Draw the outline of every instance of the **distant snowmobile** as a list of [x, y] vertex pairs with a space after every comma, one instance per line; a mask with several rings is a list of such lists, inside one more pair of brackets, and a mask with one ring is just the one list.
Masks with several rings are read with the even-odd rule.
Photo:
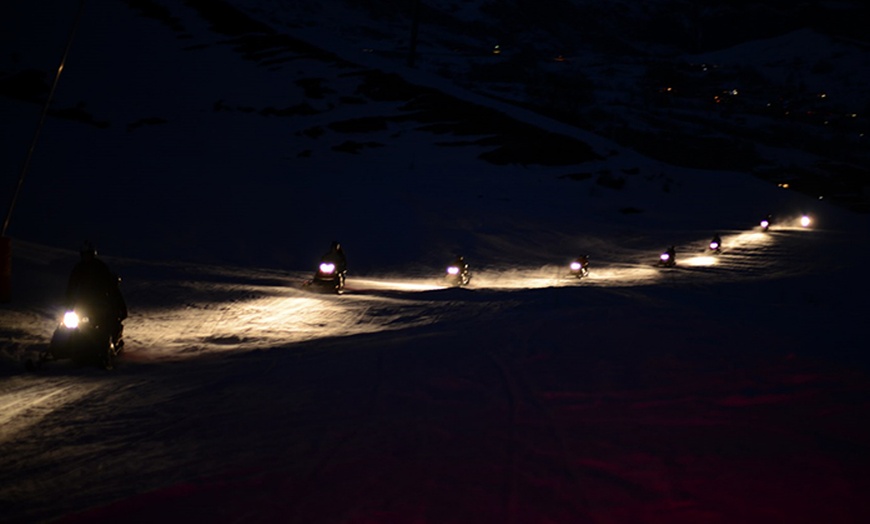
[[313, 278], [303, 283], [303, 288], [310, 288], [315, 291], [341, 294], [344, 289], [347, 270], [347, 259], [340, 242], [333, 240], [329, 249], [322, 257]]
[[761, 229], [765, 232], [768, 231], [771, 226], [773, 222], [772, 215], [768, 215], [763, 219], [761, 220], [760, 225]]
[[583, 255], [571, 261], [569, 265], [569, 273], [573, 276], [579, 279], [588, 276], [589, 270], [589, 261], [587, 256]]
[[334, 262], [322, 261], [319, 265], [312, 279], [307, 281], [303, 285], [304, 288], [308, 288], [315, 291], [339, 294], [343, 292], [345, 284], [346, 271], [339, 271]]
[[456, 287], [467, 286], [472, 276], [469, 268], [463, 257], [459, 256], [455, 261], [446, 268], [445, 280], [449, 286]]
[[715, 235], [709, 244], [708, 249], [711, 253], [716, 254], [721, 253], [721, 248], [722, 244], [719, 235]]
[[658, 265], [662, 267], [674, 267], [676, 264], [675, 248], [672, 246], [660, 255]]

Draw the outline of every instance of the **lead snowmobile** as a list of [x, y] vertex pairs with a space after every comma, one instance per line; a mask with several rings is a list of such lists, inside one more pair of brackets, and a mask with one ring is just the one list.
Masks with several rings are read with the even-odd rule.
[[40, 354], [37, 360], [28, 359], [26, 365], [30, 370], [40, 367], [48, 360], [70, 359], [78, 363], [99, 365], [107, 369], [113, 369], [116, 358], [123, 352], [123, 320], [127, 318], [127, 307], [120, 289], [121, 279], [110, 271], [104, 262], [97, 258], [95, 248], [87, 241], [80, 251], [81, 259], [72, 270], [67, 286], [64, 313], [54, 333], [46, 351]]
[[112, 319], [98, 314], [94, 316], [82, 305], [66, 311], [54, 332], [48, 348], [36, 361], [28, 360], [27, 367], [33, 369], [40, 368], [47, 360], [57, 360], [70, 359], [79, 364], [91, 364], [110, 369], [114, 368], [116, 358], [122, 354], [124, 345], [123, 334], [123, 323], [118, 319]]

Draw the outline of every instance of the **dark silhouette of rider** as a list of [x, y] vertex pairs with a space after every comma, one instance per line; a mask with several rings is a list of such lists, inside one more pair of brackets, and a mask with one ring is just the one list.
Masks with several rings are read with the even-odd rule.
[[669, 257], [667, 263], [670, 265], [675, 265], [676, 263], [676, 259], [675, 248], [672, 244], [666, 251]]
[[66, 293], [66, 307], [70, 309], [80, 309], [98, 325], [108, 326], [115, 325], [116, 329], [128, 314], [126, 303], [120, 291], [118, 276], [111, 272], [107, 265], [97, 257], [97, 252], [92, 244], [85, 242], [80, 251], [80, 260], [74, 267], [69, 278]]
[[339, 279], [339, 286], [343, 289], [346, 278], [347, 268], [347, 263], [346, 256], [339, 241], [333, 241], [331, 244], [330, 250], [321, 257], [321, 262], [328, 262], [334, 264], [337, 278]]
[[460, 269], [460, 273], [464, 274], [468, 272], [468, 265], [463, 256], [458, 254], [453, 264]]
[[346, 273], [347, 269], [347, 263], [346, 256], [339, 242], [337, 241], [333, 241], [329, 251], [324, 254], [321, 258], [321, 262], [330, 262], [335, 264], [337, 273]]

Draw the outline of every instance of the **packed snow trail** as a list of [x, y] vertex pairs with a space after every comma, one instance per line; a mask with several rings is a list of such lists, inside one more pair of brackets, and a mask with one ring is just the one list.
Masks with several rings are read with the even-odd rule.
[[[126, 325], [129, 353], [114, 372], [51, 361], [37, 374], [25, 374], [20, 362], [4, 361], [0, 499], [12, 522], [42, 521], [66, 515], [69, 522], [111, 520], [134, 511], [145, 520], [172, 512], [177, 518], [250, 519], [443, 521], [461, 517], [481, 522], [586, 519], [650, 522], [706, 519], [753, 522], [758, 515], [800, 522], [822, 517], [820, 501], [841, 507], [844, 515], [868, 515], [865, 502], [849, 495], [867, 489], [868, 385], [864, 368], [846, 368], [861, 312], [835, 300], [845, 280], [860, 290], [834, 232], [781, 230], [756, 238], [754, 232], [725, 232], [726, 249], [714, 267], [654, 268], [655, 252], [612, 250], [621, 255], [594, 265], [589, 279], [541, 279], [517, 267], [479, 269], [469, 289], [445, 289], [438, 280], [397, 275], [348, 278], [349, 292], [343, 296], [313, 295], [298, 288], [308, 273], [110, 261], [123, 276], [131, 313]], [[3, 332], [15, 333], [16, 351], [38, 350], [54, 326], [46, 304], [56, 292], [42, 283], [61, 282], [62, 264], [36, 263], [59, 255], [38, 245], [19, 246], [21, 283], [38, 291], [11, 315], [3, 308]], [[804, 492], [819, 477], [854, 489]], [[677, 250], [703, 252], [704, 238]]]
[[[576, 294], [576, 289], [546, 291], [529, 296], [535, 307], [504, 312], [507, 318], [456, 324], [453, 330], [420, 328], [299, 344], [211, 360], [209, 357], [173, 363], [130, 364], [116, 372], [58, 367], [32, 382], [70, 374], [76, 381], [98, 381], [105, 391], [127, 384], [116, 394], [68, 407], [5, 446], [11, 453], [2, 461], [41, 489], [19, 493], [31, 502], [9, 506], [16, 514], [39, 520], [48, 506], [55, 512], [98, 506], [142, 492], [149, 494], [81, 515], [82, 520], [107, 521], [135, 511], [153, 519], [170, 508], [178, 519], [197, 515], [223, 522], [245, 517], [262, 520], [287, 518], [307, 522], [422, 519], [433, 523], [462, 517], [485, 522], [602, 518], [607, 514], [640, 522], [695, 520], [703, 517], [754, 522], [759, 514], [800, 519], [802, 511], [813, 518], [822, 517], [816, 504], [821, 497], [854, 514], [862, 509], [845, 491], [805, 494], [799, 488], [819, 475], [860, 486], [861, 439], [870, 435], [850, 418], [868, 407], [847, 400], [865, 398], [867, 384], [860, 374], [785, 354], [795, 341], [777, 342], [779, 329], [754, 330], [762, 345], [721, 354], [717, 348], [742, 336], [722, 331], [721, 322], [665, 299], [673, 307], [675, 319], [656, 314], [661, 304], [647, 304], [606, 290], [591, 290], [597, 300], [593, 308], [563, 293]], [[673, 342], [660, 336], [685, 324], [703, 321], [717, 339]], [[39, 502], [42, 490], [54, 491], [81, 477], [82, 485], [48, 505]], [[747, 483], [756, 494], [752, 498], [759, 513], [745, 513], [746, 506], [731, 503], [744, 497]], [[557, 291], [567, 301], [544, 308]], [[746, 479], [743, 468], [751, 467], [757, 478]], [[787, 454], [775, 452], [785, 437]], [[42, 445], [55, 450], [45, 457]]]

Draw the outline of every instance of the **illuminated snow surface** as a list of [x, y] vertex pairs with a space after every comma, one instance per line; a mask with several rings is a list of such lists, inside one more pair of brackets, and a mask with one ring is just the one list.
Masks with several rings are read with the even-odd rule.
[[[175, 115], [158, 133], [115, 126], [107, 130], [50, 118], [13, 227], [14, 299], [0, 306], [0, 517], [3, 522], [66, 522], [531, 523], [864, 522], [870, 520], [870, 386], [866, 350], [868, 219], [740, 174], [701, 172], [664, 166], [577, 131], [597, 151], [614, 153], [586, 165], [492, 165], [476, 159], [484, 145], [438, 146], [457, 137], [420, 135], [396, 123], [353, 138], [383, 144], [355, 154], [329, 151], [346, 138], [328, 131], [319, 138], [298, 138], [313, 123], [252, 117], [246, 112], [214, 112], [212, 104], [285, 103], [277, 94], [293, 83], [295, 68], [349, 81], [318, 62], [266, 69], [238, 58], [229, 46], [195, 44], [218, 39], [179, 6], [193, 41], [156, 32], [154, 22], [114, 3], [99, 14], [117, 24], [112, 30], [154, 39], [148, 49], [185, 47], [188, 54], [147, 56], [173, 63], [172, 71], [198, 71], [204, 79], [173, 90], [157, 83], [125, 94], [151, 105], [142, 116]], [[62, 361], [26, 373], [23, 362], [45, 348], [60, 315], [60, 299], [79, 238], [95, 230], [102, 256], [121, 277], [129, 308], [125, 355], [112, 372]], [[129, 168], [124, 202], [104, 205], [125, 219], [118, 224], [82, 210], [79, 227], [51, 205], [58, 187], [81, 198], [89, 194], [62, 174], [69, 171], [87, 183], [104, 161], [108, 174]], [[348, 252], [350, 270], [344, 295], [314, 295], [301, 287], [332, 238], [340, 238]], [[5, 163], [18, 159], [31, 135], [10, 131], [33, 122], [33, 107], [2, 98]], [[561, 175], [604, 169], [636, 173], [620, 191]], [[466, 255], [474, 277], [465, 289], [444, 287], [441, 274], [458, 250]], [[245, 176], [199, 187], [183, 177], [222, 169]], [[568, 261], [582, 253], [590, 255], [590, 276], [579, 280], [568, 275]], [[394, 110], [387, 102], [345, 107], [344, 117]], [[337, 201], [324, 205], [321, 172], [339, 179]], [[678, 267], [657, 268], [659, 253], [674, 244]], [[108, 98], [88, 104], [96, 114], [112, 114]], [[714, 232], [722, 236], [722, 254], [705, 251]], [[76, 50], [100, 49], [84, 30]], [[767, 212], [777, 217], [769, 233], [756, 226]], [[95, 83], [78, 84], [71, 63], [66, 93]], [[516, 117], [548, 126], [546, 119], [516, 111]], [[311, 117], [326, 129], [335, 112]], [[209, 137], [190, 135], [199, 118]], [[805, 211], [814, 217], [810, 228], [798, 222]], [[163, 184], [168, 197], [151, 204]], [[162, 91], [175, 97], [146, 99]]]

